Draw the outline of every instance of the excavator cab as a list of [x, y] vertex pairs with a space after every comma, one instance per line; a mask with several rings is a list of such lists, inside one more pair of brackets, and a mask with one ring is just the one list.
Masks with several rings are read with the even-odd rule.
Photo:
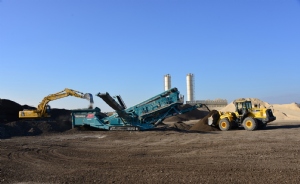
[[49, 114], [51, 110], [51, 106], [50, 105], [46, 105], [46, 113]]

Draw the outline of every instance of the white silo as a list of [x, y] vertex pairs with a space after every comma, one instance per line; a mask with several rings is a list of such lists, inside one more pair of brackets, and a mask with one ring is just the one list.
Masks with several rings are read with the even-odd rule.
[[187, 87], [187, 100], [185, 101], [194, 101], [194, 75], [190, 73], [189, 74], [188, 73], [186, 77]]
[[171, 77], [168, 73], [167, 75], [164, 75], [164, 90], [166, 91], [170, 89], [171, 89]]

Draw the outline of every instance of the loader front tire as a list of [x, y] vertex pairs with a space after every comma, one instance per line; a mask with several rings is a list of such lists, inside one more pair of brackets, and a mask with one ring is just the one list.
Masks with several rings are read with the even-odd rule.
[[219, 126], [220, 130], [225, 131], [227, 131], [231, 129], [231, 124], [227, 118], [224, 118], [219, 121]]
[[257, 119], [250, 118], [252, 117], [248, 117], [244, 119], [243, 124], [244, 129], [249, 131], [253, 131], [257, 129], [258, 128], [258, 124], [256, 120]]

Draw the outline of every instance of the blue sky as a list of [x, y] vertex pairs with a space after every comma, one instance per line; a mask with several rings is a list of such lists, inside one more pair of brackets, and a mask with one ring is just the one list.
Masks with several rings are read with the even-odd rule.
[[[186, 96], [186, 74], [193, 73], [195, 77], [195, 99], [200, 100], [221, 98], [230, 101], [242, 97], [253, 97], [272, 103], [300, 103], [300, 74], [299, 70], [300, 54], [300, 0], [294, 0], [131, 0], [13, 0], [0, 0], [0, 98], [13, 100], [21, 104], [37, 106], [45, 96], [69, 88], [86, 93], [108, 92], [112, 95], [121, 95], [128, 108], [164, 91], [163, 77], [166, 73], [171, 75], [172, 87], [177, 87], [181, 93]], [[69, 97], [50, 102], [51, 108], [63, 108], [70, 109], [87, 107], [88, 102], [74, 97]], [[106, 111], [112, 111], [101, 99], [94, 96], [95, 105]]]

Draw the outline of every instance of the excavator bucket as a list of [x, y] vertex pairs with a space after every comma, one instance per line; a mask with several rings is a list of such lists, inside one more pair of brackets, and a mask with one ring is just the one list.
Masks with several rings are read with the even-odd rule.
[[90, 103], [94, 103], [92, 94], [88, 93], [87, 93], [85, 94], [84, 94], [83, 98], [86, 99], [90, 101]]
[[89, 100], [90, 102], [89, 109], [92, 109], [93, 107], [93, 103], [94, 103], [93, 99], [93, 95], [89, 93], [85, 93], [87, 94], [84, 94], [83, 98]]

